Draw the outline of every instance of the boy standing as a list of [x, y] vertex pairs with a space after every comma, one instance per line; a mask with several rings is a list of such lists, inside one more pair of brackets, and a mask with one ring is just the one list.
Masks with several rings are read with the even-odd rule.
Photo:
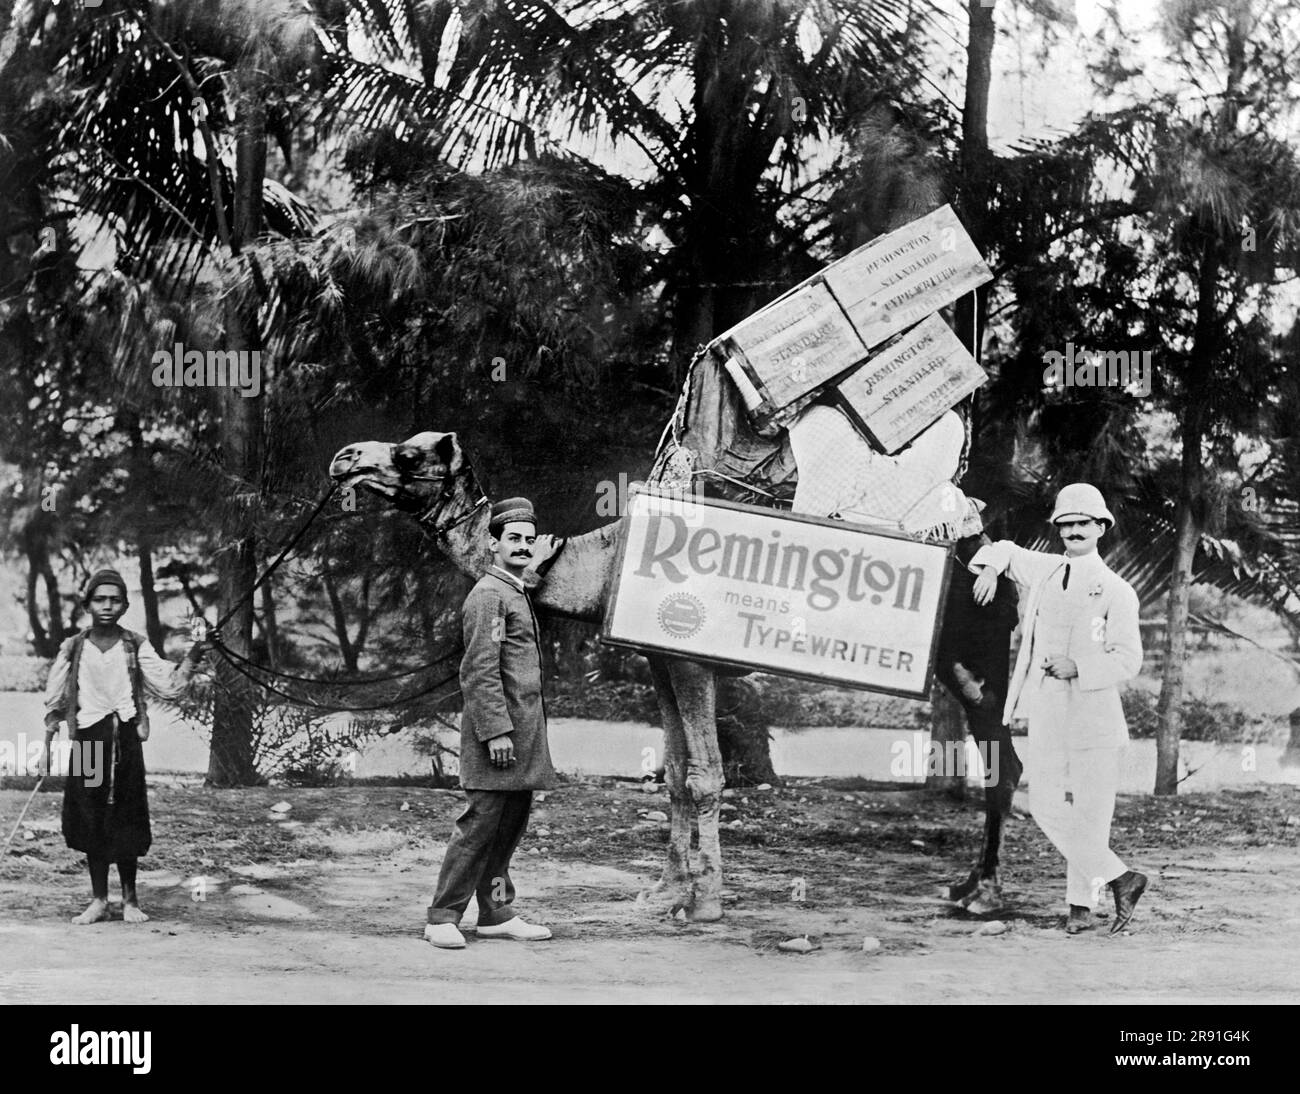
[[93, 574], [85, 587], [82, 604], [91, 613], [92, 626], [64, 642], [51, 668], [45, 693], [46, 729], [41, 772], [49, 772], [50, 745], [61, 721], [67, 723], [74, 756], [66, 779], [62, 813], [62, 830], [68, 847], [86, 854], [92, 889], [92, 902], [72, 923], [82, 926], [108, 919], [108, 866], [116, 861], [123, 895], [123, 920], [128, 923], [145, 923], [149, 918], [140, 908], [136, 883], [138, 859], [150, 849], [151, 837], [142, 744], [149, 736], [146, 690], [167, 699], [185, 687], [203, 653], [204, 642], [197, 640], [180, 667], [162, 659], [145, 638], [117, 625], [128, 605], [126, 584], [117, 570], [103, 569]]

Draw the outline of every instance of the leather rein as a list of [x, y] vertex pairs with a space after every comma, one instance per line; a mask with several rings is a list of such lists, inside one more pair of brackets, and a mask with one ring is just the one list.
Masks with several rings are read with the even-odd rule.
[[[427, 509], [416, 518], [421, 525], [427, 525], [437, 538], [445, 538], [450, 532], [476, 515], [479, 509], [490, 501], [485, 495], [481, 495], [478, 500], [456, 519], [445, 525], [439, 524], [453, 499], [453, 490], [456, 476], [450, 473], [443, 477], [443, 485], [438, 495]], [[416, 480], [430, 481], [433, 476], [410, 476]], [[472, 469], [466, 466], [477, 485]]]

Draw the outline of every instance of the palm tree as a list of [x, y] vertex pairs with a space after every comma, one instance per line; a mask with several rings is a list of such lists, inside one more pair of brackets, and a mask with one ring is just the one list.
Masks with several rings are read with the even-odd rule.
[[[365, 32], [371, 60], [334, 50], [322, 110], [365, 131], [389, 131], [454, 165], [493, 168], [548, 150], [591, 159], [602, 148], [615, 169], [639, 181], [643, 217], [666, 244], [654, 271], [672, 318], [671, 357], [679, 371], [698, 346], [821, 265], [813, 255], [829, 234], [824, 203], [847, 137], [875, 107], [908, 103], [922, 85], [921, 56], [941, 5], [883, 0], [811, 0], [755, 3], [744, 0], [594, 0], [412, 3], [408, 0], [357, 0], [350, 7]], [[908, 220], [908, 208], [892, 214]]]
[[[1268, 324], [1269, 295], [1278, 280], [1292, 277], [1300, 211], [1296, 153], [1277, 136], [1286, 109], [1285, 57], [1298, 38], [1295, 20], [1285, 4], [1170, 5], [1167, 31], [1189, 87], [1214, 88], [1196, 102], [1218, 104], [1193, 117], [1180, 102], [1186, 92], [1128, 97], [1138, 105], [1088, 117], [1061, 139], [1025, 141], [1011, 156], [983, 158], [989, 177], [979, 187], [963, 177], [966, 197], [982, 191], [999, 229], [988, 250], [997, 279], [981, 302], [992, 299], [994, 382], [979, 396], [968, 487], [997, 501], [987, 517], [1021, 542], [1043, 545], [1041, 514], [1062, 482], [1081, 478], [1102, 484], [1122, 515], [1107, 554], [1144, 597], [1169, 600], [1156, 792], [1175, 792], [1188, 593], [1192, 581], [1211, 583], [1267, 603], [1296, 625], [1294, 510], [1298, 482], [1277, 472], [1285, 446], [1272, 442], [1274, 460], [1245, 483], [1233, 449], [1241, 436], [1272, 440], [1285, 403], [1286, 353]], [[1042, 353], [1072, 340], [1097, 348], [1153, 349], [1156, 365], [1154, 398], [1143, 404], [1112, 390], [1044, 391]], [[1170, 411], [1177, 422], [1171, 467], [1147, 437], [1153, 407]], [[1134, 74], [1117, 51], [1098, 71], [1105, 80]], [[978, 43], [977, 13], [972, 2], [972, 46]], [[1242, 507], [1243, 487], [1259, 505]]]
[[[105, 225], [113, 237], [118, 267], [175, 292], [205, 286], [220, 304], [214, 317], [224, 349], [245, 352], [259, 349], [264, 318], [221, 287], [250, 260], [245, 248], [266, 231], [298, 235], [312, 224], [305, 206], [264, 176], [268, 128], [283, 127], [294, 96], [317, 55], [314, 20], [286, 0], [187, 0], [163, 7], [134, 2], [92, 13], [71, 5], [33, 4], [34, 9], [63, 30], [66, 46], [56, 72], [78, 93], [63, 99], [62, 146], [77, 148], [79, 156], [61, 162], [55, 179], [78, 210]], [[262, 403], [225, 388], [220, 394], [220, 453], [226, 473], [253, 499], [264, 491]], [[221, 692], [214, 725], [209, 780], [218, 785], [245, 784], [254, 778], [249, 740], [252, 706], [233, 677]], [[241, 604], [226, 641], [245, 656], [251, 643], [252, 605], [248, 597], [256, 569], [257, 539], [246, 528], [219, 558], [223, 605]], [[147, 363], [147, 355], [113, 362], [128, 375]]]
[[[1180, 293], [1186, 306], [1174, 309], [1165, 354], [1174, 363], [1165, 399], [1179, 420], [1180, 470], [1173, 519], [1176, 536], [1170, 574], [1164, 675], [1160, 697], [1156, 794], [1175, 794], [1189, 597], [1197, 551], [1214, 520], [1217, 468], [1222, 466], [1234, 432], [1258, 424], [1260, 407], [1274, 402], [1289, 370], [1269, 331], [1268, 304], [1277, 265], [1284, 261], [1293, 277], [1300, 240], [1300, 154], [1282, 137], [1292, 100], [1282, 92], [1292, 53], [1300, 42], [1300, 20], [1292, 7], [1265, 0], [1169, 6], [1164, 32], [1176, 60], [1194, 86], [1219, 85], [1223, 91], [1208, 94], [1191, 119], [1171, 101], [1167, 105], [1169, 123], [1155, 135], [1153, 169], [1144, 180], [1155, 210], [1154, 225], [1167, 245], [1156, 269], [1155, 291], [1169, 299]], [[1272, 259], [1259, 263], [1259, 249]]]

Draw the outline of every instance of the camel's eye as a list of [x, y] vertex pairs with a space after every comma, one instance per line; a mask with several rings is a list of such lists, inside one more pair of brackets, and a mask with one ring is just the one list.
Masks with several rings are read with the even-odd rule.
[[392, 461], [395, 468], [400, 472], [408, 474], [412, 473], [418, 468], [420, 461], [420, 452], [412, 446], [404, 445], [396, 445], [393, 450]]

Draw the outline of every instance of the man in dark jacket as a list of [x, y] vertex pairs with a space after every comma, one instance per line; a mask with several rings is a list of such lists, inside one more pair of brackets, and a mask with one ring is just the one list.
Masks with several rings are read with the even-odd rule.
[[548, 747], [537, 624], [523, 579], [538, 547], [538, 562], [555, 547], [551, 536], [539, 545], [533, 508], [528, 499], [511, 498], [493, 505], [488, 532], [495, 563], [472, 589], [463, 606], [464, 654], [459, 673], [464, 705], [461, 726], [460, 780], [468, 800], [447, 847], [425, 932], [426, 939], [439, 948], [463, 948], [466, 943], [457, 926], [472, 896], [478, 898], [478, 935], [534, 942], [552, 937], [548, 928], [525, 922], [513, 909], [515, 890], [509, 875], [509, 862], [526, 828], [534, 790], [553, 786], [555, 777]]

